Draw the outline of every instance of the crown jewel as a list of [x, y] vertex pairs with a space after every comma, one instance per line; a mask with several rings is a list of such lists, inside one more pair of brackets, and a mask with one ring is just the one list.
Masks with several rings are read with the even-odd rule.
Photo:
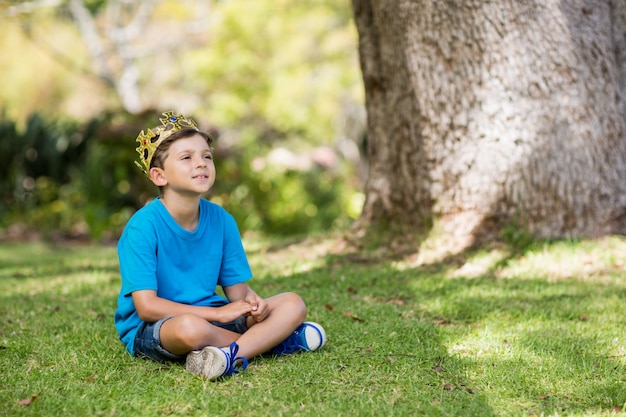
[[149, 177], [150, 166], [154, 153], [160, 144], [171, 135], [181, 130], [190, 128], [198, 130], [197, 125], [193, 119], [184, 116], [180, 114], [176, 114], [172, 111], [162, 113], [160, 120], [162, 125], [153, 129], [142, 130], [139, 134], [136, 140], [139, 144], [136, 149], [140, 157], [140, 162], [135, 161], [135, 164]]

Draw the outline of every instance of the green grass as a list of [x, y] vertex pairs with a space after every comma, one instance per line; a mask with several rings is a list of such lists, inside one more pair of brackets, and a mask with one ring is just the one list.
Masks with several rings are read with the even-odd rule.
[[[2, 244], [0, 251], [0, 415], [17, 416], [530, 416], [623, 416], [626, 403], [626, 238], [611, 237], [595, 241], [534, 243], [524, 249], [500, 245], [447, 258], [378, 262], [348, 254], [332, 254], [332, 238], [276, 243], [249, 238], [246, 242], [255, 275], [252, 285], [262, 296], [290, 290], [300, 293], [309, 304], [309, 318], [324, 324], [330, 341], [317, 353], [255, 359], [244, 373], [221, 381], [209, 382], [189, 374], [180, 365], [160, 364], [131, 358], [117, 339], [112, 320], [119, 283], [115, 247], [52, 245], [40, 243]], [[19, 403], [31, 399], [29, 406]]]

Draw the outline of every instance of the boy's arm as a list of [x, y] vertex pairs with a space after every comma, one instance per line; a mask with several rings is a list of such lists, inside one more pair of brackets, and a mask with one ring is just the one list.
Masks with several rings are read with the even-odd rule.
[[250, 287], [247, 283], [241, 283], [229, 286], [224, 286], [223, 289], [226, 296], [230, 302], [234, 302], [240, 300], [245, 300], [247, 295], [251, 292], [254, 293]]
[[224, 286], [223, 289], [226, 296], [231, 303], [236, 302], [244, 302], [249, 305], [250, 309], [249, 314], [258, 322], [262, 321], [269, 315], [269, 308], [267, 302], [252, 290], [248, 284], [244, 283], [242, 283], [229, 286]]
[[186, 313], [194, 314], [203, 318], [208, 321], [215, 321], [223, 323], [231, 321], [243, 315], [251, 314], [251, 305], [243, 300], [234, 302], [222, 307], [215, 307], [195, 306], [179, 303], [159, 297], [155, 290], [141, 290], [132, 292], [132, 297], [135, 308], [140, 318], [144, 321], [149, 322], [153, 322], [170, 316], [174, 316]]

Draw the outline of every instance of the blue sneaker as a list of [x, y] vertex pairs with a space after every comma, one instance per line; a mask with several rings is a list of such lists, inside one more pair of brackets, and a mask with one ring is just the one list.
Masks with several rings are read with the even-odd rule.
[[323, 327], [317, 323], [313, 322], [304, 322], [285, 340], [280, 344], [274, 348], [274, 352], [278, 355], [283, 355], [290, 354], [301, 351], [314, 351], [325, 345], [327, 339], [325, 331]]
[[247, 358], [240, 356], [236, 356], [239, 348], [235, 341], [230, 346], [228, 351], [211, 346], [207, 346], [201, 350], [192, 351], [187, 354], [186, 361], [186, 369], [191, 373], [203, 376], [210, 380], [214, 380], [222, 376], [229, 376], [240, 371], [235, 368], [237, 360], [241, 360], [242, 370], [247, 368], [248, 362]]

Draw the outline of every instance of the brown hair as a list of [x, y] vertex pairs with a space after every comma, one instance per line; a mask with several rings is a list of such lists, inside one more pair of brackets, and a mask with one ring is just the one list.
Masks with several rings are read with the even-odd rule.
[[175, 141], [193, 136], [193, 135], [198, 134], [204, 138], [212, 151], [212, 145], [213, 139], [208, 133], [191, 128], [186, 128], [174, 133], [161, 143], [155, 151], [150, 164], [150, 168], [154, 167], [163, 168], [164, 162], [168, 155], [169, 148]]

